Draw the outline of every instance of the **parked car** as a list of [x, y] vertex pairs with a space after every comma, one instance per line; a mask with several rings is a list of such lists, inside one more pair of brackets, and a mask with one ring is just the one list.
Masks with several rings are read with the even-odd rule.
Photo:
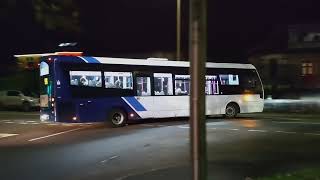
[[22, 91], [14, 90], [9, 90], [5, 91], [0, 91], [0, 107], [3, 108], [18, 108], [24, 111], [29, 111], [33, 108], [39, 108], [39, 96], [33, 93], [23, 93]]

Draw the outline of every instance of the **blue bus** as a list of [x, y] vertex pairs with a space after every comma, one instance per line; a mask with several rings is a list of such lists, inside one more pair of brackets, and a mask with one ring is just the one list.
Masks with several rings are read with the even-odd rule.
[[[97, 122], [105, 121], [110, 123], [116, 127], [124, 126], [128, 121], [151, 118], [185, 117], [189, 116], [190, 75], [189, 74], [189, 62], [183, 61], [170, 61], [166, 59], [159, 59], [155, 58], [139, 59], [75, 56], [67, 55], [49, 55], [41, 58], [40, 65], [40, 118], [44, 121], [69, 122]], [[261, 112], [263, 108], [264, 90], [259, 75], [253, 65], [249, 64], [221, 63], [207, 63], [206, 82], [206, 115], [211, 115], [222, 114], [230, 118], [234, 117], [239, 113], [244, 113]]]

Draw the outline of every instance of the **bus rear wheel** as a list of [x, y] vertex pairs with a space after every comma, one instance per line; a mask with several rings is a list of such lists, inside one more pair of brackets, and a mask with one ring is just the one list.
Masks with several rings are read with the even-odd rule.
[[115, 127], [120, 127], [124, 126], [127, 122], [127, 113], [124, 111], [120, 109], [116, 109], [112, 110], [109, 114], [109, 118], [108, 119], [112, 126]]
[[239, 106], [238, 108], [237, 104], [233, 103], [229, 103], [226, 108], [225, 113], [225, 117], [228, 118], [232, 118], [236, 117], [239, 111]]

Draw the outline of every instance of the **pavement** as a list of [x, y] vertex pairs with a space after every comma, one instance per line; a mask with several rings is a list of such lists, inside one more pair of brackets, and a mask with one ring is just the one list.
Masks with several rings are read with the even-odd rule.
[[[186, 119], [173, 119], [147, 120], [143, 122], [134, 123], [122, 128], [111, 128], [102, 123], [84, 123], [76, 124], [41, 122], [37, 112], [26, 113], [12, 112], [0, 112], [0, 163], [0, 179], [9, 180], [21, 179], [40, 180], [58, 179], [62, 180], [109, 179], [121, 180], [162, 179], [191, 179], [191, 169], [189, 153], [189, 127]], [[249, 177], [254, 178], [306, 168], [320, 166], [320, 118], [316, 115], [305, 115], [264, 113], [262, 114], [245, 114], [238, 118], [226, 120], [220, 117], [212, 117], [207, 120], [208, 179], [231, 180], [244, 179]]]

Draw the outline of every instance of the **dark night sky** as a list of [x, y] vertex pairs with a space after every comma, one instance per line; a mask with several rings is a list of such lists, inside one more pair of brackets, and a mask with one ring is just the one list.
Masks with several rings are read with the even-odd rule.
[[[1, 59], [2, 65], [13, 53], [39, 53], [53, 49], [59, 42], [74, 41], [80, 42], [80, 47], [93, 55], [110, 56], [129, 53], [138, 53], [160, 51], [174, 51], [176, 35], [176, 4], [175, 0], [133, 0], [84, 1], [78, 1], [80, 14], [80, 33], [67, 33], [61, 30], [47, 31], [33, 20], [33, 14], [31, 0], [24, 0], [18, 3], [18, 10], [8, 15], [0, 13], [2, 48]], [[297, 1], [289, 0], [270, 0], [266, 1], [250, 0], [208, 0], [208, 59], [235, 59], [241, 61], [246, 58], [249, 51], [253, 49], [274, 48], [283, 48], [286, 44], [286, 25], [291, 24], [319, 24], [320, 19], [319, 2], [312, 0]], [[186, 55], [188, 39], [188, 2], [183, 0], [182, 19], [183, 49]]]

